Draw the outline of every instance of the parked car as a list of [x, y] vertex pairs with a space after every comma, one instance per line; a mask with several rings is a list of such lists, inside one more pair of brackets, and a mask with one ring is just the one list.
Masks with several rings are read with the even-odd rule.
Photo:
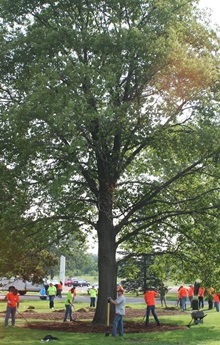
[[73, 285], [73, 281], [72, 278], [68, 278], [64, 283], [64, 285], [69, 287]]
[[8, 291], [11, 286], [14, 286], [18, 291], [20, 295], [24, 295], [28, 292], [39, 292], [42, 286], [42, 284], [38, 283], [40, 284], [33, 283], [29, 281], [23, 280], [22, 278], [18, 277], [12, 277], [10, 278], [0, 278], [0, 290], [3, 291]]
[[73, 286], [78, 287], [76, 286], [81, 286], [79, 284], [79, 280], [73, 280]]
[[45, 285], [49, 285], [51, 283], [56, 286], [57, 284], [58, 286], [59, 282], [57, 279], [47, 279], [44, 284]]
[[83, 287], [84, 286], [89, 287], [90, 286], [90, 282], [89, 282], [85, 280], [79, 280], [78, 282], [78, 286]]
[[78, 278], [72, 277], [74, 278], [68, 278], [64, 283], [64, 285], [70, 287], [74, 285], [74, 286], [78, 286]]

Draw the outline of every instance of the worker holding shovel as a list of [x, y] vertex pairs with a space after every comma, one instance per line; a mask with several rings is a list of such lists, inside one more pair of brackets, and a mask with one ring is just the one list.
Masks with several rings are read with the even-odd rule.
[[108, 300], [108, 301], [116, 306], [115, 309], [115, 317], [113, 323], [112, 336], [115, 337], [116, 337], [117, 331], [118, 329], [120, 337], [123, 337], [124, 333], [123, 326], [123, 317], [125, 314], [125, 302], [126, 302], [125, 298], [123, 294], [123, 290], [121, 289], [120, 288], [117, 292], [118, 296], [116, 300], [114, 300], [110, 297]]

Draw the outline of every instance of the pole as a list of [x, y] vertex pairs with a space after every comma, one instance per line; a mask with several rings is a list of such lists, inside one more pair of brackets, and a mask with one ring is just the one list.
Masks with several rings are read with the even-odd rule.
[[60, 280], [63, 284], [65, 280], [65, 256], [61, 255], [60, 260]]

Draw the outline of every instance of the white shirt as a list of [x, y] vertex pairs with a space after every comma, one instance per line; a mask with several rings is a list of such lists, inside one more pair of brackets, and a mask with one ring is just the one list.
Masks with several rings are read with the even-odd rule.
[[116, 314], [125, 315], [125, 304], [126, 300], [124, 296], [125, 295], [121, 295], [114, 301], [117, 303], [116, 306], [116, 311], [115, 309]]

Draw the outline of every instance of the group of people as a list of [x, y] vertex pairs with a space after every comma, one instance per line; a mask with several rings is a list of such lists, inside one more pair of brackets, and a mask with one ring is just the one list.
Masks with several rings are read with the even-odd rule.
[[62, 295], [63, 285], [61, 281], [60, 282], [57, 287], [51, 282], [48, 287], [47, 290], [43, 285], [40, 291], [40, 298], [43, 299], [47, 299], [47, 296], [49, 299], [49, 307], [50, 309], [54, 309], [54, 300], [57, 295], [60, 298], [62, 298]]
[[193, 308], [192, 302], [195, 301], [195, 296], [197, 296], [196, 301], [198, 301], [198, 309], [204, 308], [204, 303], [205, 299], [207, 300], [208, 304], [208, 308], [209, 310], [213, 308], [214, 305], [218, 313], [220, 310], [220, 293], [216, 291], [215, 290], [214, 288], [210, 287], [211, 288], [206, 288], [202, 285], [197, 287], [199, 288], [195, 292], [195, 288], [194, 285], [190, 284], [189, 287], [185, 287], [181, 285], [178, 290], [177, 305], [178, 306], [184, 311], [186, 310], [186, 306], [187, 300], [188, 298], [190, 305], [190, 307]]
[[[125, 306], [126, 300], [124, 296], [124, 290], [120, 287], [117, 291], [117, 299], [114, 300], [110, 297], [107, 302], [114, 304], [115, 306], [115, 315], [113, 323], [112, 334], [113, 337], [117, 337], [116, 336], [118, 330], [119, 336], [123, 337], [124, 333], [123, 324], [123, 318], [125, 314]], [[147, 289], [144, 295], [144, 300], [147, 306], [146, 311], [146, 321], [145, 323], [146, 327], [149, 326], [149, 320], [150, 314], [151, 312], [153, 316], [158, 327], [159, 325], [160, 327], [160, 322], [157, 316], [155, 308], [156, 302], [155, 303], [155, 298], [159, 296], [159, 294], [156, 290], [152, 289]]]
[[[75, 321], [74, 317], [73, 316], [73, 311], [74, 305], [73, 303], [76, 296], [76, 288], [73, 286], [68, 292], [65, 301], [65, 311], [64, 320], [62, 321], [66, 322], [69, 317], [70, 322], [71, 321]], [[92, 287], [89, 291], [90, 299], [90, 307], [95, 307], [96, 303], [96, 299], [97, 291], [93, 285]]]
[[[11, 317], [11, 322], [12, 326], [15, 326], [16, 314], [17, 310], [19, 307], [20, 298], [18, 292], [18, 290], [13, 286], [11, 286], [8, 293], [6, 294], [5, 299], [7, 302], [6, 312], [4, 325], [7, 327], [9, 322], [9, 318]], [[56, 289], [56, 286], [51, 283], [50, 283], [47, 289], [43, 286], [41, 290], [40, 291], [40, 296], [44, 296], [49, 298], [49, 307], [50, 309], [54, 309], [54, 300], [56, 296], [60, 297], [59, 286]], [[72, 287], [68, 292], [65, 299], [65, 311], [64, 320], [62, 321], [67, 321], [68, 316], [71, 320], [69, 321], [74, 321], [74, 319], [72, 315], [72, 310], [73, 304], [76, 294], [76, 288]]]
[[[203, 286], [198, 287], [196, 292], [194, 288], [194, 285], [190, 284], [187, 288], [181, 285], [178, 290], [178, 302], [183, 310], [186, 310], [186, 302], [188, 297], [191, 307], [194, 300], [194, 292], [198, 297], [198, 307], [199, 309], [204, 307], [204, 302], [205, 294], [206, 292], [209, 309], [213, 309], [213, 302], [217, 312], [220, 312], [220, 294], [212, 288], [207, 289]], [[162, 283], [158, 290], [152, 289], [147, 289], [144, 294], [144, 299], [147, 306], [146, 309], [146, 328], [149, 324], [149, 319], [151, 312], [158, 327], [160, 323], [155, 309], [156, 303], [155, 298], [160, 296], [161, 306], [167, 307], [166, 300], [166, 293], [168, 292], [168, 288], [165, 287]], [[115, 300], [109, 298], [108, 302], [115, 304], [116, 308], [115, 313], [115, 317], [113, 323], [112, 336], [115, 337], [118, 330], [120, 336], [123, 337], [123, 317], [125, 314], [125, 299], [123, 295], [123, 289], [118, 289], [118, 298]]]
[[214, 288], [210, 288], [207, 290], [208, 296], [208, 301], [209, 309], [212, 309], [214, 305], [215, 307], [217, 312], [220, 312], [220, 292], [215, 290]]
[[[107, 301], [115, 305], [115, 316], [113, 324], [112, 336], [115, 337], [118, 330], [120, 335], [122, 338], [124, 333], [123, 326], [123, 317], [125, 314], [125, 302], [124, 291], [122, 287], [118, 287], [117, 292], [118, 298], [114, 300], [111, 298]], [[15, 319], [16, 311], [19, 306], [19, 302], [20, 300], [18, 292], [13, 286], [11, 288], [5, 297], [5, 300], [7, 300], [7, 306], [5, 320], [5, 326], [8, 326], [8, 322], [11, 315], [12, 322], [12, 326], [15, 326]], [[144, 296], [145, 301], [147, 305], [146, 314], [146, 327], [149, 323], [149, 316], [151, 311], [159, 327], [160, 323], [157, 317], [155, 310], [155, 297], [157, 296], [157, 292], [153, 290], [148, 290]], [[72, 321], [75, 321], [73, 314], [73, 304], [75, 296], [75, 287], [72, 287], [68, 292], [65, 299], [65, 312], [63, 321], [66, 322], [68, 318]], [[57, 293], [57, 288], [51, 282], [47, 290], [47, 295], [49, 298], [49, 305], [50, 309], [54, 309], [54, 300]], [[90, 300], [91, 298], [90, 306], [95, 306], [96, 296], [97, 291], [93, 286], [90, 293]]]
[[[184, 312], [186, 309], [187, 298], [188, 298], [190, 303], [190, 307], [192, 306], [192, 302], [194, 297], [194, 287], [191, 283], [189, 286], [190, 287], [186, 287], [182, 285], [181, 285], [178, 290], [177, 302], [177, 306], [181, 306], [180, 307]], [[200, 298], [199, 303], [203, 305], [204, 307], [204, 291], [202, 287], [200, 289]]]
[[[161, 306], [166, 305], [166, 294], [168, 290], [162, 283], [158, 290], [148, 288], [144, 294], [144, 300], [147, 306], [146, 309], [146, 328], [149, 324], [150, 312], [153, 316], [158, 327], [161, 325], [155, 310], [155, 304], [156, 306], [155, 298], [160, 296]], [[124, 295], [124, 291], [122, 287], [117, 287], [117, 297], [114, 301], [110, 296], [107, 301], [115, 305], [115, 317], [113, 323], [112, 336], [116, 338], [117, 330], [122, 338], [124, 334], [123, 325], [123, 317], [125, 314], [125, 305], [126, 301]], [[19, 306], [20, 297], [16, 288], [12, 286], [4, 299], [7, 300], [7, 305], [5, 319], [5, 326], [8, 326], [9, 319], [11, 315], [12, 326], [15, 326], [15, 321], [16, 311]], [[196, 296], [198, 293], [198, 308], [204, 308], [204, 297], [206, 292], [209, 305], [209, 309], [213, 309], [213, 302], [218, 313], [220, 310], [220, 293], [216, 292], [213, 288], [206, 289], [201, 285], [196, 292]], [[195, 287], [190, 284], [188, 288], [181, 285], [178, 290], [178, 297], [177, 302], [184, 312], [186, 309], [186, 302], [188, 297], [191, 306], [194, 299]], [[72, 321], [75, 321], [73, 314], [74, 301], [76, 294], [76, 288], [73, 286], [68, 292], [65, 299], [65, 312], [63, 321], [66, 322], [68, 318]], [[49, 298], [49, 305], [50, 309], [54, 309], [54, 300], [57, 293], [57, 288], [51, 282], [47, 290], [47, 295]], [[94, 286], [89, 290], [90, 298], [90, 307], [95, 307], [97, 291]]]

